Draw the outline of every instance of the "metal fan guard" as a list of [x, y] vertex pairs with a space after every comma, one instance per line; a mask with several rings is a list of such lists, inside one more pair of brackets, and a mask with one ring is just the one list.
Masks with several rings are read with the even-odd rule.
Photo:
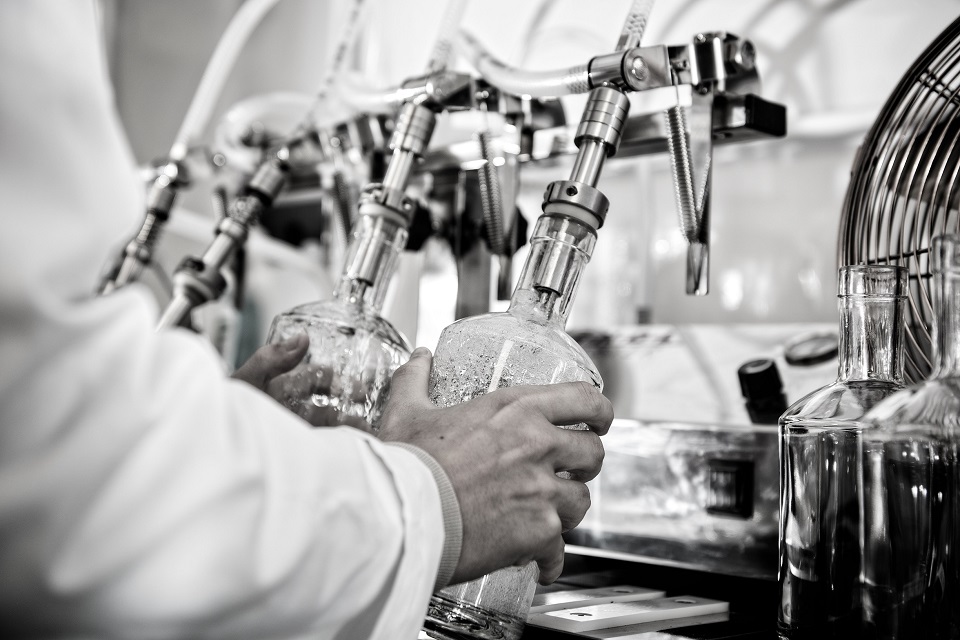
[[868, 133], [856, 157], [842, 210], [838, 243], [839, 264], [892, 264], [908, 267], [910, 278], [907, 330], [905, 338], [905, 374], [908, 381], [917, 382], [927, 377], [931, 370], [931, 304], [929, 255], [932, 239], [938, 235], [958, 232], [958, 211], [960, 204], [960, 40], [960, 19], [957, 19], [921, 54], [899, 82]]

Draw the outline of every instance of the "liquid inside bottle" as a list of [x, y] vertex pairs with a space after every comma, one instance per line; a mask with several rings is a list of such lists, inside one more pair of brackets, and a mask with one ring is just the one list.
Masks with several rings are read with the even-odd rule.
[[379, 425], [393, 372], [409, 358], [411, 349], [407, 339], [379, 314], [389, 281], [393, 274], [398, 254], [406, 242], [406, 230], [384, 216], [360, 216], [352, 238], [341, 279], [331, 300], [301, 305], [274, 318], [267, 342], [274, 343], [305, 332], [311, 342], [304, 360], [293, 370], [271, 382], [271, 394], [292, 411], [315, 425], [368, 423], [375, 428]]
[[[602, 390], [602, 381], [596, 368], [583, 350], [563, 329], [582, 269], [590, 257], [595, 241], [594, 230], [570, 218], [544, 215], [538, 221], [532, 237], [530, 253], [508, 311], [463, 319], [449, 326], [442, 332], [434, 357], [430, 381], [430, 398], [438, 406], [455, 405], [502, 387], [584, 381]], [[535, 562], [526, 566], [505, 568], [474, 581], [448, 587], [431, 599], [425, 626], [427, 637], [439, 639], [520, 639], [534, 594], [538, 572]], [[581, 424], [568, 428], [587, 428]]]
[[957, 462], [958, 437], [960, 433], [960, 238], [954, 235], [935, 238], [931, 246], [933, 371], [930, 379], [900, 392], [878, 404], [866, 417], [875, 427], [864, 433], [862, 523], [864, 616], [866, 637], [890, 639], [960, 637], [960, 557], [957, 552], [960, 541], [960, 473]]
[[902, 331], [906, 299], [907, 271], [894, 266], [850, 266], [841, 268], [838, 286], [841, 312], [838, 380], [794, 402], [780, 418], [780, 464], [781, 484], [778, 634], [790, 640], [858, 637], [861, 624], [860, 591], [860, 448], [864, 414], [879, 402], [903, 388]]

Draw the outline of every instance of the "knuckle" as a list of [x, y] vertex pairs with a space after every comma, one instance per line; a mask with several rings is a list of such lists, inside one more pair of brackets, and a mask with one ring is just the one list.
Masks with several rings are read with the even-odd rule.
[[601, 395], [593, 386], [586, 382], [581, 381], [574, 383], [578, 399], [587, 413], [594, 415], [601, 413], [603, 409], [603, 399]]

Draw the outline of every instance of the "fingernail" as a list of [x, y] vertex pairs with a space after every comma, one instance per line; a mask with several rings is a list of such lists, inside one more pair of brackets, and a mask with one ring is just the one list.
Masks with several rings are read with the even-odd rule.
[[411, 358], [424, 357], [429, 357], [432, 355], [430, 350], [425, 347], [418, 347], [411, 353]]

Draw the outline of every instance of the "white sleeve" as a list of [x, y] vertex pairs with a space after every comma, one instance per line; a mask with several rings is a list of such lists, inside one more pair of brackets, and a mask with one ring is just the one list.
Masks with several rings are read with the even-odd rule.
[[134, 286], [98, 300], [90, 295], [108, 251], [133, 230], [143, 208], [141, 190], [113, 108], [91, 2], [34, 0], [0, 3], [0, 435], [0, 634], [122, 638], [416, 638], [436, 576], [445, 538], [440, 499], [432, 472], [410, 451], [387, 445], [352, 429], [313, 430], [253, 388], [225, 378], [215, 352], [200, 339], [182, 330], [154, 334], [157, 310], [147, 294]]

